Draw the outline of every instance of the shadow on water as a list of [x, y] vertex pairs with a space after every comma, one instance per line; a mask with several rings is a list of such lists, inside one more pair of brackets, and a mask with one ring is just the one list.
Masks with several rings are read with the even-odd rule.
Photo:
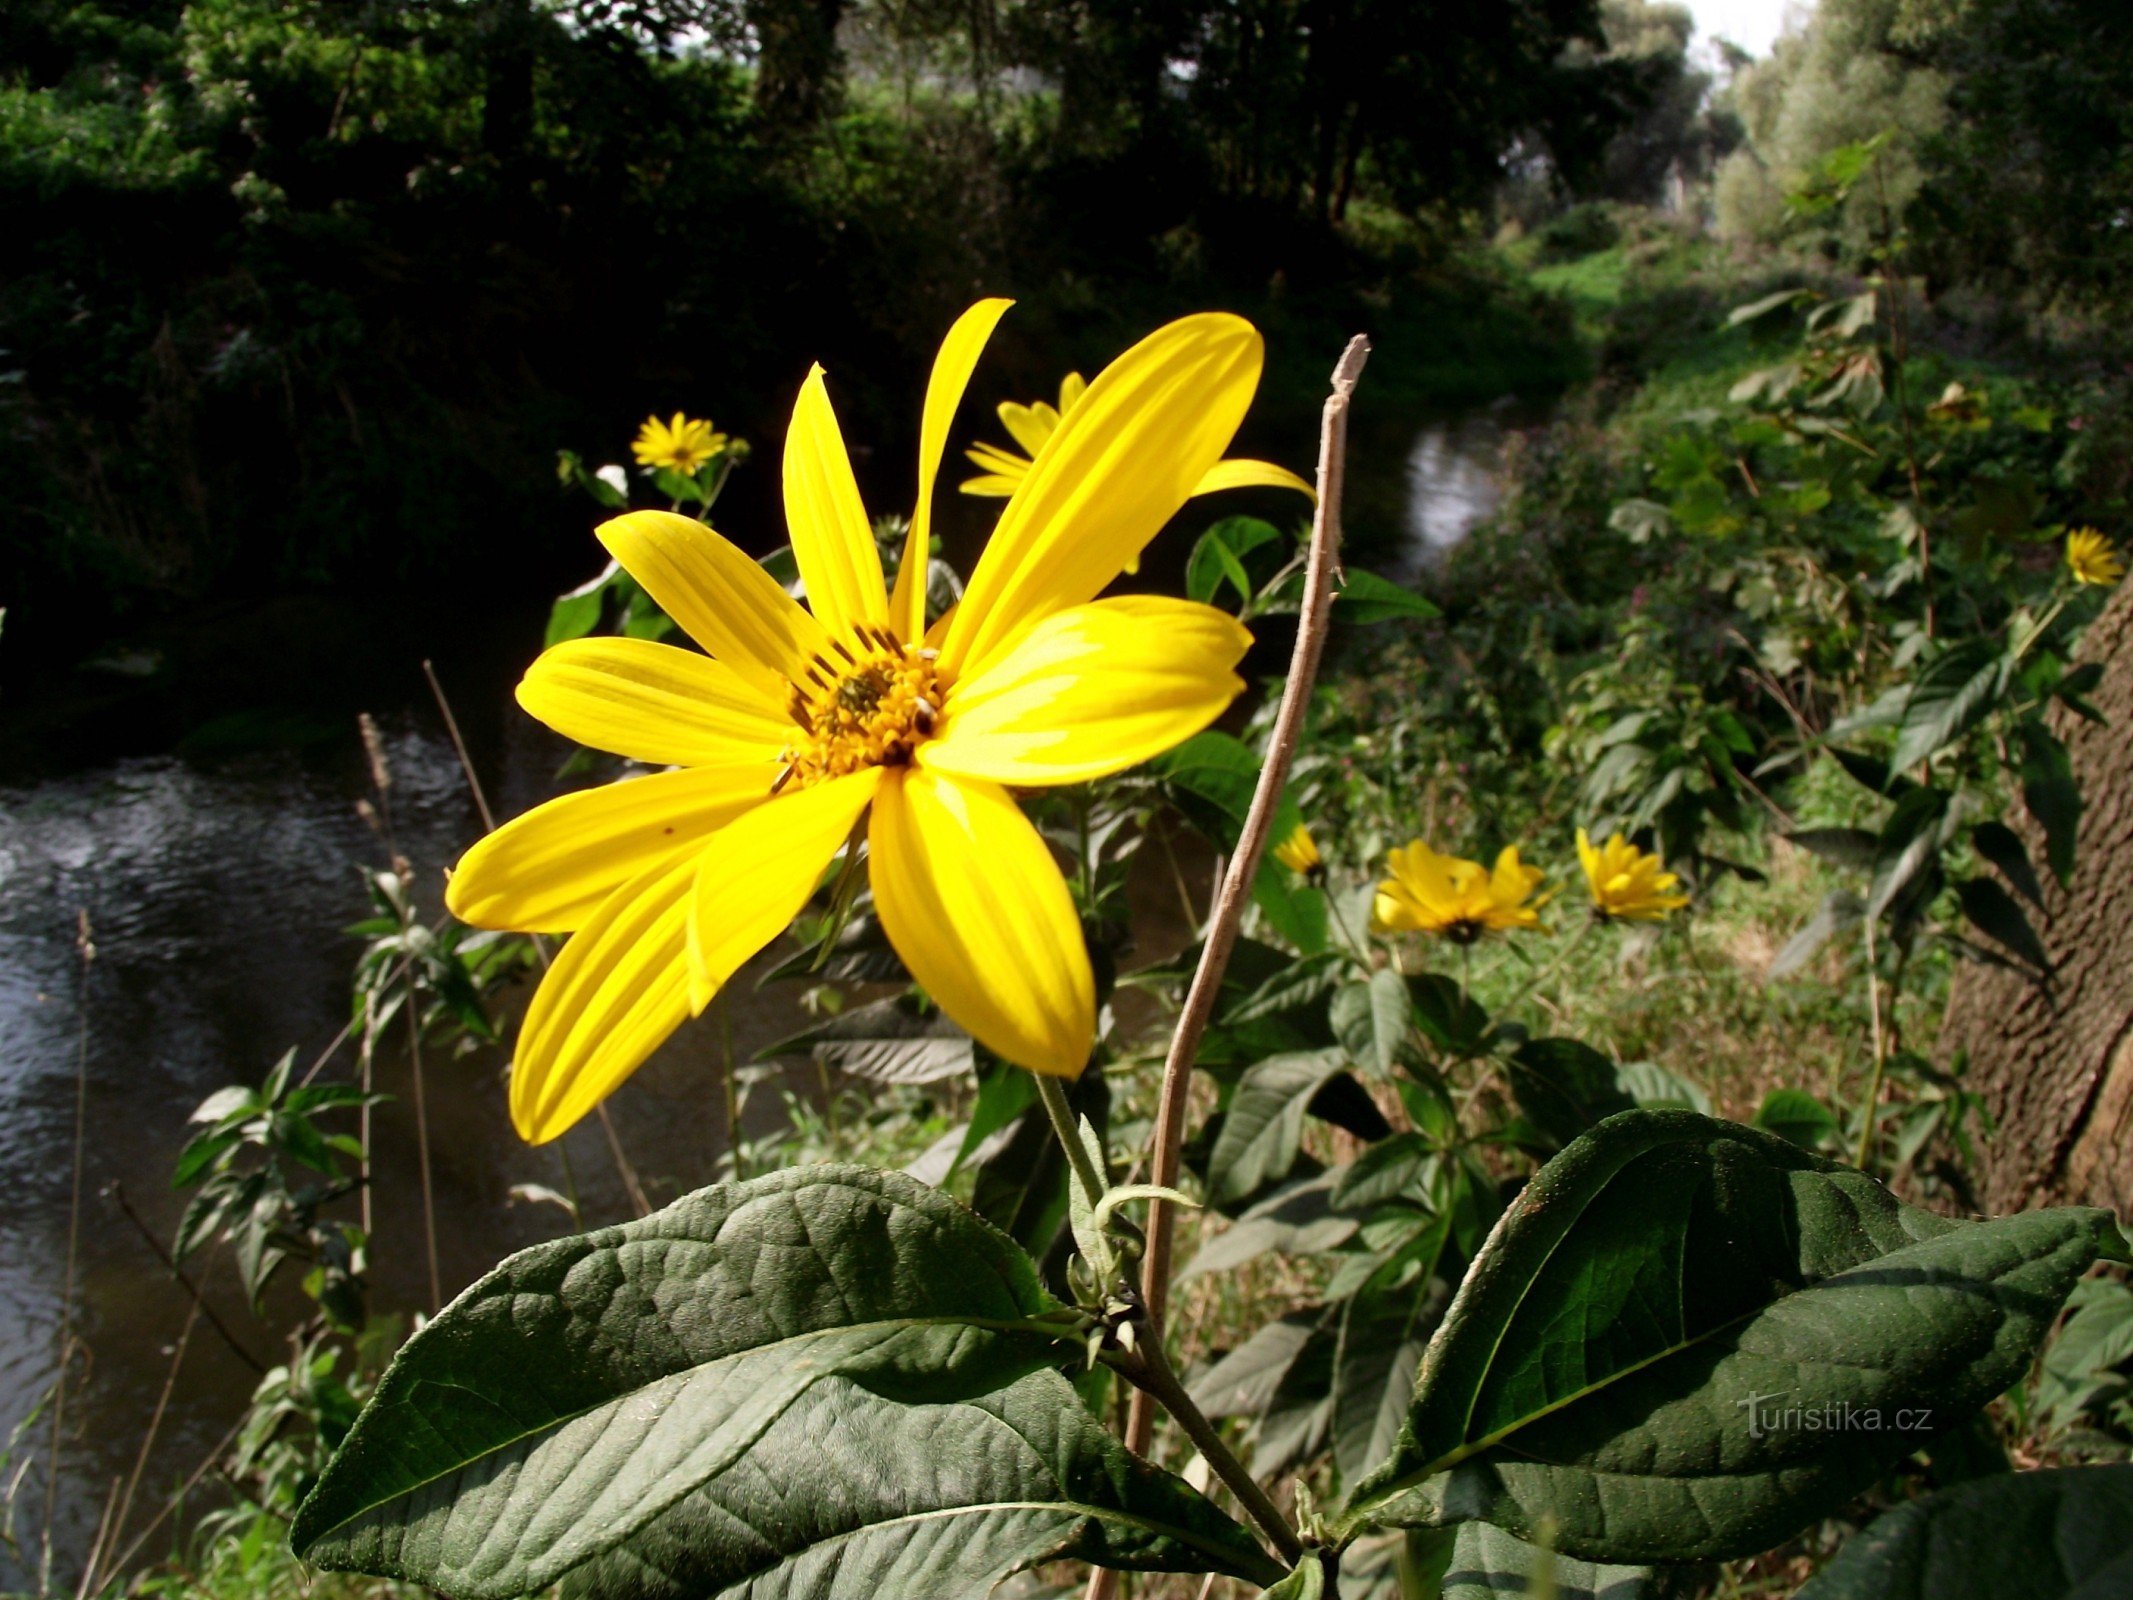
[[[437, 910], [444, 868], [480, 831], [458, 762], [434, 708], [397, 657], [434, 649], [499, 816], [513, 816], [551, 794], [568, 747], [516, 711], [508, 687], [538, 644], [539, 611], [517, 606], [509, 623], [421, 638], [371, 634], [370, 661], [393, 660], [396, 677], [313, 685], [301, 620], [254, 649], [253, 672], [279, 670], [282, 702], [308, 693], [329, 710], [185, 709], [181, 753], [105, 756], [0, 786], [0, 1442], [52, 1383], [67, 1234], [76, 1057], [86, 1024], [87, 1129], [77, 1325], [88, 1357], [71, 1399], [54, 1547], [57, 1573], [76, 1571], [113, 1482], [130, 1471], [184, 1320], [185, 1300], [107, 1191], [117, 1181], [159, 1239], [171, 1238], [184, 1203], [167, 1181], [192, 1108], [225, 1082], [254, 1082], [291, 1045], [307, 1063], [347, 1020], [356, 941], [334, 935], [368, 913], [362, 871], [385, 864], [385, 847], [354, 810], [369, 780], [351, 708], [377, 710], [393, 775], [394, 843], [410, 859], [425, 912]], [[557, 1209], [509, 1202], [513, 1184], [576, 1185], [589, 1223], [624, 1219], [629, 1204], [597, 1124], [581, 1125], [558, 1148], [527, 1149], [508, 1130], [501, 1051], [431, 1062], [427, 1079], [444, 1286], [448, 1297], [504, 1254], [564, 1230]], [[1423, 427], [1395, 478], [1382, 472], [1363, 504], [1404, 511], [1404, 525], [1376, 530], [1388, 571], [1411, 579], [1496, 505], [1495, 466], [1510, 416], [1503, 410]], [[712, 1180], [723, 1147], [718, 1030], [704, 1024], [684, 1028], [612, 1103], [620, 1136], [657, 1204]], [[373, 1304], [405, 1312], [424, 1303], [426, 1282], [405, 1059], [381, 1057], [379, 1086], [396, 1097], [377, 1114]], [[255, 1374], [203, 1326], [193, 1336], [133, 1517], [136, 1530], [242, 1412]], [[736, 1056], [743, 1061], [799, 1024], [791, 987], [758, 992], [746, 974], [731, 990]], [[208, 1264], [208, 1298], [260, 1360], [280, 1360], [271, 1332], [289, 1319], [251, 1315], [226, 1265]], [[1142, 896], [1136, 932], [1149, 952], [1182, 940], [1173, 897]], [[37, 1458], [16, 1523], [34, 1565], [47, 1421], [22, 1442]], [[84, 982], [73, 941], [78, 911], [92, 919], [96, 955]], [[315, 626], [364, 636], [370, 622], [319, 609]], [[749, 1133], [769, 1132], [780, 1114], [772, 1095], [752, 1106]], [[0, 1591], [35, 1582], [0, 1549]], [[120, 698], [91, 709], [108, 724], [130, 714]], [[20, 718], [0, 744], [22, 744]]]

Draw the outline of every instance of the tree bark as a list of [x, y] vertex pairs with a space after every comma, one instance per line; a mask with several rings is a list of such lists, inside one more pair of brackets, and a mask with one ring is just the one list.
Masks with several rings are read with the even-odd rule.
[[[2122, 585], [2083, 639], [2076, 659], [2101, 663], [2105, 672], [2090, 700], [2107, 720], [2100, 726], [2055, 706], [2052, 727], [2064, 741], [2084, 799], [2075, 872], [2068, 890], [2043, 872], [2045, 909], [2031, 918], [2055, 965], [2049, 986], [2005, 969], [1966, 964], [1952, 985], [1938, 1047], [1945, 1061], [1967, 1052], [1966, 1084], [1981, 1095], [1996, 1127], [1981, 1143], [1980, 1200], [1991, 1215], [2047, 1203], [2087, 1203], [2133, 1211], [2133, 975], [2133, 690], [2133, 582]], [[2037, 862], [2043, 860], [2040, 829], [2026, 816], [2009, 819]]]

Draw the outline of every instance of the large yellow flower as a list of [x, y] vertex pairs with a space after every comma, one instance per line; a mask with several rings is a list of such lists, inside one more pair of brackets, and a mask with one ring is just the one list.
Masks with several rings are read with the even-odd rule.
[[690, 418], [677, 411], [668, 423], [655, 416], [646, 419], [631, 447], [638, 464], [649, 470], [665, 469], [691, 476], [726, 447], [728, 437], [714, 430], [710, 420]]
[[1641, 850], [1617, 831], [1602, 846], [1593, 847], [1584, 828], [1576, 830], [1577, 850], [1595, 912], [1603, 920], [1659, 921], [1690, 903], [1687, 895], [1678, 892], [1678, 875], [1665, 871], [1661, 857]]
[[1435, 853], [1421, 839], [1389, 852], [1388, 866], [1392, 876], [1379, 884], [1373, 907], [1373, 920], [1382, 931], [1419, 932], [1443, 937], [1459, 944], [1470, 944], [1488, 932], [1536, 928], [1541, 900], [1533, 899], [1545, 876], [1539, 869], [1521, 863], [1516, 845], [1506, 847], [1499, 855], [1492, 872], [1477, 862]]
[[738, 548], [694, 519], [654, 511], [623, 515], [598, 530], [610, 553], [708, 654], [625, 637], [572, 640], [541, 655], [518, 689], [524, 708], [573, 740], [675, 770], [564, 796], [520, 817], [467, 852], [449, 885], [451, 910], [480, 927], [574, 933], [536, 993], [521, 1032], [510, 1090], [514, 1123], [529, 1141], [552, 1140], [591, 1110], [800, 911], [841, 846], [865, 838], [877, 914], [906, 966], [946, 1013], [1004, 1058], [1042, 1074], [1078, 1075], [1094, 1042], [1094, 981], [1070, 893], [1051, 853], [1008, 789], [1080, 782], [1139, 763], [1207, 726], [1239, 691], [1246, 631], [1215, 608], [1153, 596], [1096, 598], [1219, 459], [1253, 397], [1263, 360], [1258, 332], [1234, 315], [1194, 315], [1157, 330], [1107, 368], [1044, 447], [1004, 512], [957, 608], [928, 628], [923, 607], [932, 495], [953, 414], [1005, 300], [977, 304], [953, 327], [933, 367], [922, 418], [918, 495], [897, 584], [890, 593], [819, 366], [800, 389], [786, 443], [783, 478], [789, 532], [811, 611]]
[[2125, 577], [2125, 566], [2115, 546], [2109, 538], [2093, 527], [2082, 527], [2068, 533], [2065, 550], [2066, 565], [2077, 582], [2084, 585], [2106, 586], [2115, 584]]
[[[983, 497], [1010, 497], [1029, 474], [1034, 459], [1087, 392], [1088, 385], [1078, 372], [1070, 372], [1060, 386], [1058, 406], [1039, 400], [1027, 405], [1005, 402], [996, 411], [1009, 435], [1027, 455], [982, 442], [965, 452], [966, 458], [980, 469], [980, 475], [959, 484], [961, 493]], [[1290, 488], [1315, 501], [1315, 487], [1294, 473], [1269, 462], [1242, 458], [1215, 462], [1190, 491], [1193, 497], [1230, 489], [1254, 487]], [[1138, 571], [1138, 552], [1122, 568], [1128, 572]]]

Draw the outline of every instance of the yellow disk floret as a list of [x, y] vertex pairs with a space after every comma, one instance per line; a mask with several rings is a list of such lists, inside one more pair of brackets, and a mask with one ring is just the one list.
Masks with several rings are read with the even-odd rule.
[[790, 710], [802, 733], [788, 753], [789, 773], [779, 783], [804, 786], [874, 767], [907, 766], [918, 745], [933, 735], [942, 700], [931, 649], [911, 651], [885, 630], [864, 630], [856, 649], [840, 641], [813, 659], [804, 681], [794, 688]]

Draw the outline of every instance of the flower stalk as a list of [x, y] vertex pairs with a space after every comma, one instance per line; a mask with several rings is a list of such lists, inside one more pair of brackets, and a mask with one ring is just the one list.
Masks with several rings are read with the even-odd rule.
[[[1161, 1338], [1148, 1328], [1130, 1350], [1112, 1354], [1107, 1363], [1135, 1385], [1136, 1397], [1151, 1396], [1179, 1423], [1215, 1475], [1236, 1495], [1238, 1502], [1266, 1536], [1282, 1560], [1292, 1566], [1302, 1559], [1305, 1550], [1299, 1537], [1268, 1494], [1232, 1452], [1214, 1424], [1197, 1407], [1169, 1362]], [[1112, 1569], [1098, 1568], [1099, 1577]]]
[[[1340, 515], [1348, 409], [1371, 345], [1360, 334], [1350, 341], [1334, 370], [1322, 417], [1317, 496], [1299, 627], [1290, 668], [1254, 797], [1219, 893], [1198, 964], [1165, 1061], [1149, 1181], [1160, 1187], [1174, 1186], [1178, 1176], [1192, 1066], [1211, 1017], [1302, 729], [1329, 627], [1331, 605], [1339, 576]], [[1168, 1296], [1175, 1217], [1173, 1205], [1158, 1198], [1150, 1206], [1142, 1280], [1147, 1342], [1160, 1344]], [[1127, 1445], [1145, 1454], [1154, 1428], [1150, 1389], [1138, 1387], [1128, 1421]]]

